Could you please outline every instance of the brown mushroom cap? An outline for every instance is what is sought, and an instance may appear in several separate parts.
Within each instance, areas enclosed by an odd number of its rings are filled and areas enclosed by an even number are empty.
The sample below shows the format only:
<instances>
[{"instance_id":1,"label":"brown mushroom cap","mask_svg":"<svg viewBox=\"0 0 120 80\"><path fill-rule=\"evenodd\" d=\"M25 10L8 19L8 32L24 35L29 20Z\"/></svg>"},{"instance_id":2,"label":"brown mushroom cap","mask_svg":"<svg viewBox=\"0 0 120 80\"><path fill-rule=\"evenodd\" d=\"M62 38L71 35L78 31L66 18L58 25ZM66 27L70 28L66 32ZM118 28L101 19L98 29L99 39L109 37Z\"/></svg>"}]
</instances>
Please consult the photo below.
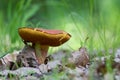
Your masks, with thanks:
<instances>
[{"instance_id":1,"label":"brown mushroom cap","mask_svg":"<svg viewBox=\"0 0 120 80\"><path fill-rule=\"evenodd\" d=\"M29 42L36 43L40 43L42 45L57 46L58 46L64 43L70 39L71 35L68 33L61 30L50 30L38 28L29 28L25 27L23 28L19 28L18 30L19 34L24 41Z\"/></svg>"}]
</instances>

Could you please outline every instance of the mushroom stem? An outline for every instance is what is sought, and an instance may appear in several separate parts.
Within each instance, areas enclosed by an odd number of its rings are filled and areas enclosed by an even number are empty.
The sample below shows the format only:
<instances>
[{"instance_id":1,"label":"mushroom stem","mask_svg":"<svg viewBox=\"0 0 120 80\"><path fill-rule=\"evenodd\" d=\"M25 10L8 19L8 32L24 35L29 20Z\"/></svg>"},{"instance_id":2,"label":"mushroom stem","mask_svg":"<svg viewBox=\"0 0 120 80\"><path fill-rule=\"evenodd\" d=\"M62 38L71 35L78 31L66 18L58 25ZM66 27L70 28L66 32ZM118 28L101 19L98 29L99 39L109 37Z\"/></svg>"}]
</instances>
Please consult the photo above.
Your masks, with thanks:
<instances>
[{"instance_id":1,"label":"mushroom stem","mask_svg":"<svg viewBox=\"0 0 120 80\"><path fill-rule=\"evenodd\" d=\"M35 54L38 61L38 65L39 64L45 63L44 62L46 58L49 47L50 46L45 45L41 45L37 43L33 46L35 46Z\"/></svg>"}]
</instances>

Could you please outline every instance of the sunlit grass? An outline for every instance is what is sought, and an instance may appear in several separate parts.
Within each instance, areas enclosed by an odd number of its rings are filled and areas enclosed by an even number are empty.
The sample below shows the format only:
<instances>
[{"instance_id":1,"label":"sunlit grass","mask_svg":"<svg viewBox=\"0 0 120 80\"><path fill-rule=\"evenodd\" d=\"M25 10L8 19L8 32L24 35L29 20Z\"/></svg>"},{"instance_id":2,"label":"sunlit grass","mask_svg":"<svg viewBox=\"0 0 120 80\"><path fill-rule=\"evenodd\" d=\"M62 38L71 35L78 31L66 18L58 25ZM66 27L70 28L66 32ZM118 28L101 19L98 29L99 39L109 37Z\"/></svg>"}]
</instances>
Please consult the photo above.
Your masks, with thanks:
<instances>
[{"instance_id":1,"label":"sunlit grass","mask_svg":"<svg viewBox=\"0 0 120 80\"><path fill-rule=\"evenodd\" d=\"M17 4L15 5L13 5L15 2L14 0L13 1L9 1L8 4L7 6L6 4L6 8L1 9L0 12L0 50L1 48L0 53L0 55L3 55L8 53L9 52L13 51L17 49L20 49L22 45L23 45L21 40L18 34L18 28L24 26L25 26L29 24L28 19L29 21L29 18L33 16L39 8L39 6L38 5L30 4L32 3L31 1L33 0L29 0L27 1L21 0L15 3ZM7 13L4 12L7 11Z\"/></svg>"},{"instance_id":2,"label":"sunlit grass","mask_svg":"<svg viewBox=\"0 0 120 80\"><path fill-rule=\"evenodd\" d=\"M85 45L88 49L92 50L90 51L101 49L99 50L107 49L111 49L119 47L120 40L119 33L120 28L119 27L120 23L118 22L120 21L119 10L115 5L112 0L103 4L103 1L97 2L96 0L90 0L89 2L81 3L79 4L86 4L87 4L88 9L77 11L79 8L76 4L75 6L77 7L74 11L74 7L72 3L70 4L69 5L70 1L59 1L59 4L58 2L53 0L53 1L47 1L46 4L46 6L50 7L48 8L49 20L50 24L46 24L48 28L52 29L51 28L64 30L71 34L71 39L61 47L64 47L71 50L71 49L75 50L81 46ZM13 47L13 49L19 47L23 46L23 43L21 46L21 40L17 32L17 29L20 27L24 26L29 25L33 27L46 27L44 26L40 26L43 24L42 23L38 21L37 25L27 21L29 18L35 14L39 7L40 6L34 5L32 5L31 0L27 1L28 2L20 0L16 5L15 7L12 6L12 2L8 3L7 9L6 9L8 13L7 14L7 21L4 16L5 16L4 12L0 11L0 33L1 41L0 39L1 47L1 51L2 53L7 52ZM86 43L85 40L88 36L89 39L87 41ZM99 9L98 13L97 11L96 13L95 9ZM85 6L83 5L79 7L81 8ZM99 4L101 5L97 6L98 2ZM107 4L110 7L106 7ZM53 5L56 3L58 5ZM52 8L56 6L58 7L54 8ZM76 3L77 3L77 1L73 2ZM110 6L112 6L112 10L111 8ZM51 9L53 10L51 13ZM54 17L57 16L59 17Z\"/></svg>"}]
</instances>

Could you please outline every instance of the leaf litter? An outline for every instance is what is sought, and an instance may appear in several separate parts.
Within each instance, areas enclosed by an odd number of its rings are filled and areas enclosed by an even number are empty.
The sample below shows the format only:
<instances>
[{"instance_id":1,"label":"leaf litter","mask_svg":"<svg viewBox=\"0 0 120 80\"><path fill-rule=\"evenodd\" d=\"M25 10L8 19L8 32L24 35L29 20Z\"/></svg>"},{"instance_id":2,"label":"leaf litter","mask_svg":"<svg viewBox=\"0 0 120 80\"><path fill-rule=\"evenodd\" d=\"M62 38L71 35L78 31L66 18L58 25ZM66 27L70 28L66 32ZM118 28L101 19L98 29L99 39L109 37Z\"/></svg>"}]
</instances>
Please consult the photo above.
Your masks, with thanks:
<instances>
[{"instance_id":1,"label":"leaf litter","mask_svg":"<svg viewBox=\"0 0 120 80\"><path fill-rule=\"evenodd\" d=\"M37 62L35 55L34 56L35 51L31 46L27 45L20 51L18 51L11 53L13 54L8 54L0 59L0 78L6 78L2 80L8 80L12 78L14 80L39 80L39 79L43 80L45 79L52 80L54 79L53 75L57 75L61 74L61 77L55 78L58 80L91 80L89 79L98 80L106 80L110 78L111 74L108 73L106 66L106 58L111 58L111 59L112 63L111 67L113 68L114 72L113 74L112 74L115 80L119 80L120 78L120 49L117 50L114 57L112 59L111 56L96 57L90 59L89 54L89 53L85 47L81 47L77 50L73 52L70 52L65 50L61 50L51 55L50 56L49 54L44 63L39 65Z\"/></svg>"}]
</instances>

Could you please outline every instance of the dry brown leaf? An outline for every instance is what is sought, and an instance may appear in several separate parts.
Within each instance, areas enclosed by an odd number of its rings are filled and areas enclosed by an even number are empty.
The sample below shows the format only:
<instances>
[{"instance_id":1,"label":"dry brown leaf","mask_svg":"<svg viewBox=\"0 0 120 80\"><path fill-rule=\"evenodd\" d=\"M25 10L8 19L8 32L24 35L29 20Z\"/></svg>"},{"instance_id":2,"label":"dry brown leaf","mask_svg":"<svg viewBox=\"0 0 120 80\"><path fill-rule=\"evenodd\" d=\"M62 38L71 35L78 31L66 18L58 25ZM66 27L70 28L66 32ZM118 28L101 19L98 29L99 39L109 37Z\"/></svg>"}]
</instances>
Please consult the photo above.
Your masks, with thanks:
<instances>
[{"instance_id":1,"label":"dry brown leaf","mask_svg":"<svg viewBox=\"0 0 120 80\"><path fill-rule=\"evenodd\" d=\"M1 67L3 65L9 66L10 64L10 62L15 62L17 58L18 52L19 51L16 51L10 54L5 55L5 56L0 59L0 63Z\"/></svg>"},{"instance_id":2,"label":"dry brown leaf","mask_svg":"<svg viewBox=\"0 0 120 80\"><path fill-rule=\"evenodd\" d=\"M35 57L35 50L31 46L27 45L22 49L22 51L19 53L19 55L17 55L17 60L16 60L16 64L15 64L11 66L11 69L13 70L19 68L19 67L37 67L39 65L37 64L36 57ZM16 65L17 64L17 65Z\"/></svg>"},{"instance_id":3,"label":"dry brown leaf","mask_svg":"<svg viewBox=\"0 0 120 80\"><path fill-rule=\"evenodd\" d=\"M74 65L75 63L75 66L79 67L82 66L86 67L86 66L89 62L89 58L88 53L85 47L81 47L80 49L72 53L71 57L68 59L68 67L70 63L71 64L72 64L73 67Z\"/></svg>"}]
</instances>

